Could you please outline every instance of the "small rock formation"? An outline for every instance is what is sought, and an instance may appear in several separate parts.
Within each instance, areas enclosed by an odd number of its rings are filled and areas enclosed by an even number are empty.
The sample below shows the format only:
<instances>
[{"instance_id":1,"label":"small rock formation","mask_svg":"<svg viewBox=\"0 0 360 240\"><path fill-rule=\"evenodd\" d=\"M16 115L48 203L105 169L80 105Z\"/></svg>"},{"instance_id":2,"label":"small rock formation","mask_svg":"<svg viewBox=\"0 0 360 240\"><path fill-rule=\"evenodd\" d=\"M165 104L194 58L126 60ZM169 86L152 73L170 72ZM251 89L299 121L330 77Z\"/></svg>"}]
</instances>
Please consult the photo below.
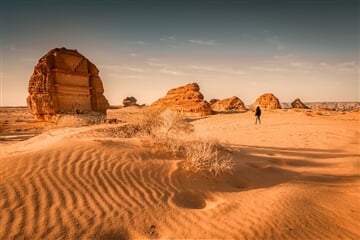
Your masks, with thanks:
<instances>
[{"instance_id":1,"label":"small rock formation","mask_svg":"<svg viewBox=\"0 0 360 240\"><path fill-rule=\"evenodd\" d=\"M131 96L132 97L126 97L123 101L123 106L125 107L134 106L138 106L138 104L136 104L137 100L136 98Z\"/></svg>"},{"instance_id":2,"label":"small rock formation","mask_svg":"<svg viewBox=\"0 0 360 240\"><path fill-rule=\"evenodd\" d=\"M211 105L212 110L217 112L236 111L242 111L246 110L244 103L238 98L238 97L234 96L233 97L217 101L212 104Z\"/></svg>"},{"instance_id":3,"label":"small rock formation","mask_svg":"<svg viewBox=\"0 0 360 240\"><path fill-rule=\"evenodd\" d=\"M253 106L254 106L254 108L258 105L259 105L261 109L266 110L281 109L281 106L279 100L274 95L270 93L268 93L261 95L255 102Z\"/></svg>"},{"instance_id":4,"label":"small rock formation","mask_svg":"<svg viewBox=\"0 0 360 240\"><path fill-rule=\"evenodd\" d=\"M294 100L291 104L292 108L303 109L309 109L308 105L307 107L303 102L300 102L302 101L298 98Z\"/></svg>"},{"instance_id":5,"label":"small rock formation","mask_svg":"<svg viewBox=\"0 0 360 240\"><path fill-rule=\"evenodd\" d=\"M42 57L34 68L34 72L30 78L29 82L27 104L30 112L38 119L43 119L47 120L59 113L85 113L93 111L95 112L106 113L106 109L110 106L103 94L104 91L102 82L99 76L99 71L95 65L82 55L75 50L69 50L65 48L55 48Z\"/></svg>"},{"instance_id":6,"label":"small rock formation","mask_svg":"<svg viewBox=\"0 0 360 240\"><path fill-rule=\"evenodd\" d=\"M200 92L200 86L196 83L192 83L181 87L172 89L168 91L166 96L155 101L150 107L153 108L159 108L168 109L190 116L201 116L213 114L211 108L208 102L204 101L204 97Z\"/></svg>"},{"instance_id":7,"label":"small rock formation","mask_svg":"<svg viewBox=\"0 0 360 240\"><path fill-rule=\"evenodd\" d=\"M209 102L210 105L212 105L218 101L220 100L218 99L211 99Z\"/></svg>"}]
</instances>

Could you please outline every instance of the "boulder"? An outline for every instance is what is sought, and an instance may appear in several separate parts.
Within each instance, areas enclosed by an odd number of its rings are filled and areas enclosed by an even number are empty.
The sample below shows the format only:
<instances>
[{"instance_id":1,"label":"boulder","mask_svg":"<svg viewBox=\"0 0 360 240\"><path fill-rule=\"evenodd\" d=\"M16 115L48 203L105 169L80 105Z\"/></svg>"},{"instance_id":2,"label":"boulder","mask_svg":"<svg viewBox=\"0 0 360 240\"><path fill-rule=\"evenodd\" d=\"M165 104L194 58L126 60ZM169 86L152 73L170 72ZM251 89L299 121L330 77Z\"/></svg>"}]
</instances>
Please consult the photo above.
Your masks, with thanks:
<instances>
[{"instance_id":1,"label":"boulder","mask_svg":"<svg viewBox=\"0 0 360 240\"><path fill-rule=\"evenodd\" d=\"M159 99L151 104L150 108L154 108L169 109L183 114L189 116L201 116L208 115L212 114L212 110L208 102L204 101L204 97L200 92L200 88L197 83L194 83L184 86L172 89L168 91L165 97Z\"/></svg>"},{"instance_id":2,"label":"boulder","mask_svg":"<svg viewBox=\"0 0 360 240\"><path fill-rule=\"evenodd\" d=\"M212 104L211 105L212 110L218 112L239 111L245 111L246 109L245 105L244 104L238 97L234 96L233 97L217 101Z\"/></svg>"},{"instance_id":3,"label":"boulder","mask_svg":"<svg viewBox=\"0 0 360 240\"><path fill-rule=\"evenodd\" d=\"M308 105L307 107L303 102L300 102L302 101L298 98L294 100L291 104L292 108L303 109L309 109Z\"/></svg>"},{"instance_id":4,"label":"boulder","mask_svg":"<svg viewBox=\"0 0 360 240\"><path fill-rule=\"evenodd\" d=\"M220 100L218 99L211 99L209 102L210 105L212 105L218 101Z\"/></svg>"},{"instance_id":5,"label":"boulder","mask_svg":"<svg viewBox=\"0 0 360 240\"><path fill-rule=\"evenodd\" d=\"M55 48L42 57L34 68L34 71L29 81L27 103L29 111L38 119L51 119L51 117L59 113L82 113L95 112L106 113L106 109L109 107L109 103L103 94L104 90L102 82L99 76L99 71L96 66L76 50L69 50L65 48Z\"/></svg>"},{"instance_id":6,"label":"boulder","mask_svg":"<svg viewBox=\"0 0 360 240\"><path fill-rule=\"evenodd\" d=\"M254 109L256 106L260 106L260 108L264 110L268 110L281 109L281 106L279 101L277 97L276 97L271 93L267 93L262 95L255 101L254 105Z\"/></svg>"},{"instance_id":7,"label":"boulder","mask_svg":"<svg viewBox=\"0 0 360 240\"><path fill-rule=\"evenodd\" d=\"M126 97L123 101L123 106L125 107L134 106L138 106L138 104L136 104L137 100L136 98L131 96L132 97Z\"/></svg>"}]
</instances>

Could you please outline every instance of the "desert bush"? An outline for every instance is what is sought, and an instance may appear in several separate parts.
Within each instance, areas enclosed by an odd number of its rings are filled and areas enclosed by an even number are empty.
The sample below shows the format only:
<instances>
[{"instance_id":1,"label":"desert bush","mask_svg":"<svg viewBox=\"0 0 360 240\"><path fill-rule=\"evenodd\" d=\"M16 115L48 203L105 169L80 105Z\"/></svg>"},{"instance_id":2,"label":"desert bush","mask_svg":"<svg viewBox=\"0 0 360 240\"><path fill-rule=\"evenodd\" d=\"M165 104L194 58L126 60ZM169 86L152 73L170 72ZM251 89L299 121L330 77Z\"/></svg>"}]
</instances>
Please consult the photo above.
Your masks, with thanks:
<instances>
[{"instance_id":1,"label":"desert bush","mask_svg":"<svg viewBox=\"0 0 360 240\"><path fill-rule=\"evenodd\" d=\"M154 109L145 111L141 119L140 118L138 126L140 130L138 136L142 137L148 140L147 143L150 147L152 152L158 155L171 156L171 157L180 158L184 156L184 140L182 140L184 135L192 133L194 130L193 125L186 120L181 114L174 112L170 111L152 110Z\"/></svg>"},{"instance_id":2,"label":"desert bush","mask_svg":"<svg viewBox=\"0 0 360 240\"><path fill-rule=\"evenodd\" d=\"M147 110L143 112L143 113L135 125L139 128L141 133L143 137L150 137L156 139L165 140L169 140L175 137L178 139L179 135L186 134L193 132L193 125L187 121L181 114L168 110L164 111L151 109L152 110Z\"/></svg>"},{"instance_id":3,"label":"desert bush","mask_svg":"<svg viewBox=\"0 0 360 240\"><path fill-rule=\"evenodd\" d=\"M95 113L91 114L79 114L75 115L69 114L58 114L52 117L51 120L52 124L46 127L47 130L59 128L72 127L76 127L87 126L91 125L104 123L106 120L106 115L102 114Z\"/></svg>"},{"instance_id":4,"label":"desert bush","mask_svg":"<svg viewBox=\"0 0 360 240\"><path fill-rule=\"evenodd\" d=\"M184 165L185 169L197 172L202 171L208 172L212 174L217 175L225 173L232 173L233 168L234 164L232 157L225 150L224 152L224 147L217 143L212 141L196 141L194 142L190 142L186 145L185 150L185 155L186 159Z\"/></svg>"},{"instance_id":5,"label":"desert bush","mask_svg":"<svg viewBox=\"0 0 360 240\"><path fill-rule=\"evenodd\" d=\"M234 165L230 154L226 151L224 147L214 141L205 141L203 140L189 141L187 135L194 131L193 125L186 120L181 114L170 111L165 111L150 109L146 109L141 115L137 115L137 119L134 118L131 124L128 124L126 128L122 127L119 131L126 131L118 136L137 137L142 138L144 144L148 145L150 148L152 153L158 156L173 157L181 159L185 159L184 164L184 169L196 172L200 171L209 173L215 175L226 173L231 173Z\"/></svg>"}]
</instances>

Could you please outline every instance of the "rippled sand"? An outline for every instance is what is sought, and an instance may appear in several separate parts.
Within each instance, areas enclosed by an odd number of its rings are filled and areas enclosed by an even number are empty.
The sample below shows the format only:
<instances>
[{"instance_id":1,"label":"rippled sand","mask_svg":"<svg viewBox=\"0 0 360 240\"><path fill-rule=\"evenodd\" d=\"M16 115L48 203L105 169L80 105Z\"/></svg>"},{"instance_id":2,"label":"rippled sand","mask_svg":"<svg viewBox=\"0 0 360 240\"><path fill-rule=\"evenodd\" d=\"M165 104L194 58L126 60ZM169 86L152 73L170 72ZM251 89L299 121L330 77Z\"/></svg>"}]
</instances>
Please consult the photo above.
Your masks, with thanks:
<instances>
[{"instance_id":1,"label":"rippled sand","mask_svg":"<svg viewBox=\"0 0 360 240\"><path fill-rule=\"evenodd\" d=\"M322 113L299 111L278 112L264 112L261 125L255 125L253 113L215 115L194 121L195 133L188 138L197 137L217 140L229 146L236 165L232 175L214 176L188 172L181 168L181 159L175 159L170 156L157 156L138 138L118 138L107 135L105 130L113 128L114 124L107 124L76 128L65 128L50 130L24 141L1 143L1 166L0 239L7 239L179 239L359 239L360 204L359 113Z\"/></svg>"}]
</instances>

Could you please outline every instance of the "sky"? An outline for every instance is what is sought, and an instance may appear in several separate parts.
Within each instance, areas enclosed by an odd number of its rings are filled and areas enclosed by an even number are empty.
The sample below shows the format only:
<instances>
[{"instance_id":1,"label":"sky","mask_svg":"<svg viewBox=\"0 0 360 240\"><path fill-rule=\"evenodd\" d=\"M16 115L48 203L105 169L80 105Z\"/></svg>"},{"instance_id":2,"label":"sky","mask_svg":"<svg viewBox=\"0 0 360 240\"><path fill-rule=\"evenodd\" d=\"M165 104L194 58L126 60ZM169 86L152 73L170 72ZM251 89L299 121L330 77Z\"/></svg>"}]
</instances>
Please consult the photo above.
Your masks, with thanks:
<instances>
[{"instance_id":1,"label":"sky","mask_svg":"<svg viewBox=\"0 0 360 240\"><path fill-rule=\"evenodd\" d=\"M56 0L40 1L0 0L0 106L25 106L29 79L39 59L53 48L62 47L76 49L98 67L105 90L104 94L111 105L120 105L126 96L134 96L140 104L150 104L159 98L165 96L167 90L197 81L206 100L215 98L220 99L237 96L247 104L252 104L262 93L273 93L282 102L289 102L299 97L303 102L322 101L360 101L359 90L359 2L355 0L242 0L232 1L228 0L208 1L169 0L95 1L74 1Z\"/></svg>"}]
</instances>

